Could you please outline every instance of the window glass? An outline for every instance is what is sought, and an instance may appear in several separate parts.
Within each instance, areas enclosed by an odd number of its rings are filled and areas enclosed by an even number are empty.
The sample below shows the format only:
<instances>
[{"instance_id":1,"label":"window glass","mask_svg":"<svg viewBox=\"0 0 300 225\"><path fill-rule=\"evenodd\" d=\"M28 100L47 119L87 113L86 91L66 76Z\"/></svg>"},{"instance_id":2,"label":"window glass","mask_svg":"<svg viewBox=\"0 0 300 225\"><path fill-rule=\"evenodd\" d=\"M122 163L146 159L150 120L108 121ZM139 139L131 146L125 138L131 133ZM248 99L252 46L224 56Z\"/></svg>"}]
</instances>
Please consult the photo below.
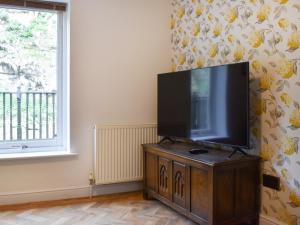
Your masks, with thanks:
<instances>
[{"instance_id":1,"label":"window glass","mask_svg":"<svg viewBox=\"0 0 300 225\"><path fill-rule=\"evenodd\" d=\"M59 13L54 11L45 11L16 9L0 8L0 142L15 141L53 139L57 138L58 92L58 74L59 68L58 35Z\"/></svg>"}]
</instances>

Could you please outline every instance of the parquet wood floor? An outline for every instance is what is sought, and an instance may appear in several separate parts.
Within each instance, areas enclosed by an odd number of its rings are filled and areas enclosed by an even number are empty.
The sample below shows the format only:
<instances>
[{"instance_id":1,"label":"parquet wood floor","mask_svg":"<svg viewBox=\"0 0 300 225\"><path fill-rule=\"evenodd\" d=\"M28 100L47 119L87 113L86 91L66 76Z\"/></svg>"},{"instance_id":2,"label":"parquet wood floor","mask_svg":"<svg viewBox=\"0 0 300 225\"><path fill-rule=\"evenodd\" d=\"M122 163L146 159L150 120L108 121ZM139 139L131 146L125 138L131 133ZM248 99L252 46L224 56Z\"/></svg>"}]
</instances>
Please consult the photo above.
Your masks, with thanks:
<instances>
[{"instance_id":1,"label":"parquet wood floor","mask_svg":"<svg viewBox=\"0 0 300 225\"><path fill-rule=\"evenodd\" d=\"M179 225L194 225L194 223L181 216L171 209L156 201L149 201L143 200L141 193L135 193L128 195L120 195L116 197L102 198L91 200L93 201L83 200L81 203L74 201L68 204L68 200L63 202L57 206L49 206L41 205L37 208L32 207L37 206L39 205L29 204L27 210L23 204L22 210L4 211L0 212L0 225L99 225Z\"/></svg>"}]
</instances>

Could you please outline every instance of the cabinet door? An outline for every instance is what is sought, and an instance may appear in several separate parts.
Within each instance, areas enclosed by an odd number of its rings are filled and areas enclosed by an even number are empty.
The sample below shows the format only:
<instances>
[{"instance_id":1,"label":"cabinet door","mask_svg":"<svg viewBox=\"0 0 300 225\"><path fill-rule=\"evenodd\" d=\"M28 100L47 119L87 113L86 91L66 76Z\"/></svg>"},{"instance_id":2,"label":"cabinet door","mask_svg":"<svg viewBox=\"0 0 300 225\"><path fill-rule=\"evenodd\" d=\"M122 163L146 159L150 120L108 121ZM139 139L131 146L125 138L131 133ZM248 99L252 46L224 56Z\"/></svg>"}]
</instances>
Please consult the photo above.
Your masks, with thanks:
<instances>
[{"instance_id":1,"label":"cabinet door","mask_svg":"<svg viewBox=\"0 0 300 225\"><path fill-rule=\"evenodd\" d=\"M159 169L158 173L159 179L158 184L159 182L159 194L168 199L171 200L172 194L172 182L171 177L172 179L171 173L172 166L171 168L171 162L169 159L163 158L159 158Z\"/></svg>"},{"instance_id":2,"label":"cabinet door","mask_svg":"<svg viewBox=\"0 0 300 225\"><path fill-rule=\"evenodd\" d=\"M191 183L190 192L191 208L190 210L193 215L205 220L206 221L208 220L209 212L209 199L210 193L209 191L211 187L209 187L208 175L208 171L199 168L191 167Z\"/></svg>"},{"instance_id":3,"label":"cabinet door","mask_svg":"<svg viewBox=\"0 0 300 225\"><path fill-rule=\"evenodd\" d=\"M187 204L186 202L188 197L188 192L187 192L189 188L188 185L189 176L188 173L188 167L185 165L177 162L173 162L173 202L180 206L184 208L186 208Z\"/></svg>"}]
</instances>

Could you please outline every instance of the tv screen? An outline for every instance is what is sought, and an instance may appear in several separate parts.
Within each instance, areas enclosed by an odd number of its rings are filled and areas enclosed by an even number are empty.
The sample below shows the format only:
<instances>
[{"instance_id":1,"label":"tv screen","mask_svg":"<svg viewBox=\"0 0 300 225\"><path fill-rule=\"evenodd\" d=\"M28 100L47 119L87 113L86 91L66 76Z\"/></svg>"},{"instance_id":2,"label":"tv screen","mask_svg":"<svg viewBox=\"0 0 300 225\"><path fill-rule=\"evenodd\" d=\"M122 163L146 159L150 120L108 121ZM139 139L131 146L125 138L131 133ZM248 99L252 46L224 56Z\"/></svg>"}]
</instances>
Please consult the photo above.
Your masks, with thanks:
<instances>
[{"instance_id":1,"label":"tv screen","mask_svg":"<svg viewBox=\"0 0 300 225\"><path fill-rule=\"evenodd\" d=\"M246 148L250 147L249 146L249 62L238 63L177 72L158 75L158 135L162 136L182 138L187 138L195 141L215 143Z\"/></svg>"}]
</instances>

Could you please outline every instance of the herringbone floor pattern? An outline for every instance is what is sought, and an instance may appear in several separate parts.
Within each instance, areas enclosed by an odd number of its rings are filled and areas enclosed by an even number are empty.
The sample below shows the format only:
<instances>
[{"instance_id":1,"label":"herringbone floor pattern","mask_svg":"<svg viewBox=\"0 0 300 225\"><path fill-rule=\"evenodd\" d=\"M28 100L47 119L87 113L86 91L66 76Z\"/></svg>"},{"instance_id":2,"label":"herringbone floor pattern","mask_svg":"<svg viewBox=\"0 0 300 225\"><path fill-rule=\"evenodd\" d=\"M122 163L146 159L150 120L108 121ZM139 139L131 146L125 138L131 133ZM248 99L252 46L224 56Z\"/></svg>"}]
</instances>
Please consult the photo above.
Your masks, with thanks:
<instances>
[{"instance_id":1,"label":"herringbone floor pattern","mask_svg":"<svg viewBox=\"0 0 300 225\"><path fill-rule=\"evenodd\" d=\"M117 199L112 199L100 200L95 202L91 202L61 206L31 209L14 211L0 212L0 225L99 225L177 225L191 225L195 224L157 201L147 201L142 199L141 194L129 197L121 197Z\"/></svg>"}]
</instances>

